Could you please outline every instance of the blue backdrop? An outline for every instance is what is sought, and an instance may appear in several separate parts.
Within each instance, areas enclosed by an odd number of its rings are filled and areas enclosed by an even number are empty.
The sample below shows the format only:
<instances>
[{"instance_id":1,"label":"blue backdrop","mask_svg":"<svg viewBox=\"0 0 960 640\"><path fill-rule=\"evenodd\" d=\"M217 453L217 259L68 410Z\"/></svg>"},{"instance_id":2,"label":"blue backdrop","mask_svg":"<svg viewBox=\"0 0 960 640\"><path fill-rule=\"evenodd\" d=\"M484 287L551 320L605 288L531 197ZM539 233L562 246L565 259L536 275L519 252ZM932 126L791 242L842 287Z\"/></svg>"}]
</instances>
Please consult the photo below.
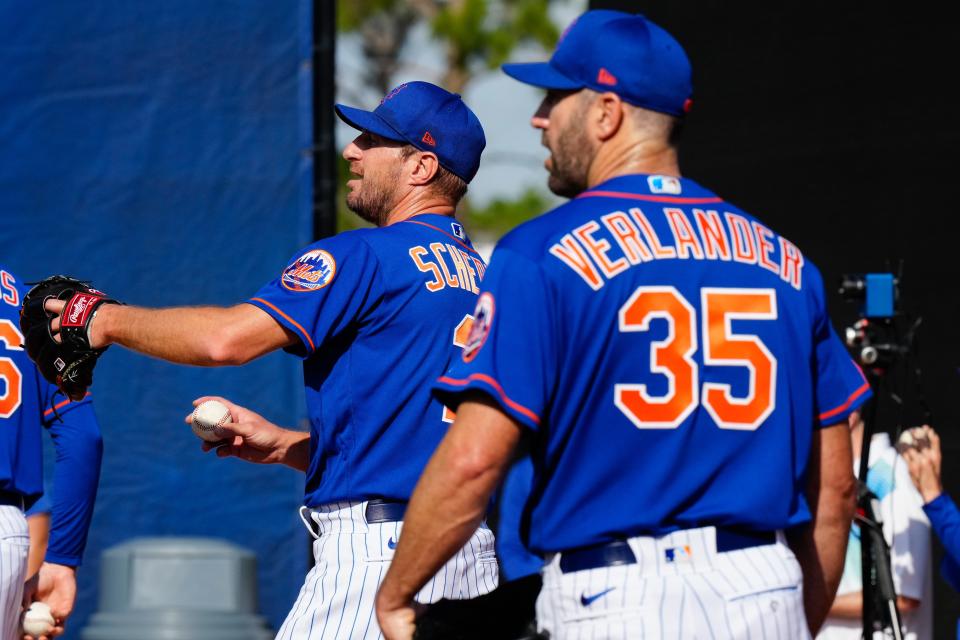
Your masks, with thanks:
<instances>
[{"instance_id":1,"label":"blue backdrop","mask_svg":"<svg viewBox=\"0 0 960 640\"><path fill-rule=\"evenodd\" d=\"M62 0L0 3L0 258L25 281L61 272L92 280L97 287L128 303L151 306L238 303L279 272L295 250L311 240L310 2L203 2L168 0L163 3ZM199 394L223 394L284 425L306 425L298 360L280 352L240 368L205 369L169 365L114 347L101 360L92 392L105 437L104 468L91 536L81 572L78 608L67 629L74 639L95 609L100 551L137 535L221 536L258 553L261 609L276 629L293 601L308 563L308 543L295 511L302 493L303 476L288 469L252 465L202 454L197 440L182 420Z\"/></svg>"}]
</instances>

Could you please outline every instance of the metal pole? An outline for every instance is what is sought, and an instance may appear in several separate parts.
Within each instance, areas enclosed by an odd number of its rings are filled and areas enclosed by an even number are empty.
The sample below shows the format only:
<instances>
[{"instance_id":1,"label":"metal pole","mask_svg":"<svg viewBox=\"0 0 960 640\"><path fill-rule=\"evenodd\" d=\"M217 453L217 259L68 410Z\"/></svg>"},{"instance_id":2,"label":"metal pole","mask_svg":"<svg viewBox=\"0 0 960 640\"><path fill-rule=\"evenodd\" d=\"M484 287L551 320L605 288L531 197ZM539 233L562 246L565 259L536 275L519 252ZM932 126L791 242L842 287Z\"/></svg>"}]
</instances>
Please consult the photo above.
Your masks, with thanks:
<instances>
[{"instance_id":1,"label":"metal pole","mask_svg":"<svg viewBox=\"0 0 960 640\"><path fill-rule=\"evenodd\" d=\"M336 24L336 0L313 0L312 9L313 52L312 59L313 151L313 234L315 240L336 234L336 199L337 179L336 154L334 134L335 68Z\"/></svg>"}]
</instances>

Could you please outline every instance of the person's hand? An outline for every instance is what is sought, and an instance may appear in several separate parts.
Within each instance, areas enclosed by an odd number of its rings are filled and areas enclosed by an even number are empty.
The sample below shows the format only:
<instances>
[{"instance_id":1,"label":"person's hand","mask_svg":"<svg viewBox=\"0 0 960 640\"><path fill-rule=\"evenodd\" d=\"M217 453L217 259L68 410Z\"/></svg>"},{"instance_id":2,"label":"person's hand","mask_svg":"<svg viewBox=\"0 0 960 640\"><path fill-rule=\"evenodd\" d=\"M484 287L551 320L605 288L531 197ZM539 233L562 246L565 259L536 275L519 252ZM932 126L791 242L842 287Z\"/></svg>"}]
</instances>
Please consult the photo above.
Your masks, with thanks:
<instances>
[{"instance_id":1,"label":"person's hand","mask_svg":"<svg viewBox=\"0 0 960 640\"><path fill-rule=\"evenodd\" d=\"M193 401L194 407L208 400L218 400L228 407L234 421L220 426L221 430L227 433L228 437L219 442L202 442L202 448L205 452L214 450L219 458L236 457L249 462L264 464L285 464L300 468L292 458L297 456L291 453L291 449L309 435L282 428L270 422L255 412L235 404L222 397L204 396ZM192 413L185 417L186 424L192 424Z\"/></svg>"},{"instance_id":2,"label":"person's hand","mask_svg":"<svg viewBox=\"0 0 960 640\"><path fill-rule=\"evenodd\" d=\"M924 426L910 429L915 442L919 441L928 440L930 444L922 448L908 447L902 454L907 463L911 478L926 504L937 498L942 492L942 485L940 476L942 459L939 438L935 431L925 424Z\"/></svg>"},{"instance_id":3,"label":"person's hand","mask_svg":"<svg viewBox=\"0 0 960 640\"><path fill-rule=\"evenodd\" d=\"M68 302L52 298L44 302L44 309L55 316L50 323L50 332L56 342L61 342L60 334L61 316L63 309ZM110 344L102 332L97 329L96 316L105 310L109 305L104 304L95 310L95 315L89 322L87 336L91 349L97 349L108 346Z\"/></svg>"},{"instance_id":4,"label":"person's hand","mask_svg":"<svg viewBox=\"0 0 960 640\"><path fill-rule=\"evenodd\" d=\"M385 640L412 640L416 629L415 622L420 605L413 602L397 606L391 606L378 597L376 605L376 611L379 624Z\"/></svg>"},{"instance_id":5,"label":"person's hand","mask_svg":"<svg viewBox=\"0 0 960 640\"><path fill-rule=\"evenodd\" d=\"M43 562L37 576L37 588L29 602L24 598L24 608L28 607L31 602L39 600L48 605L57 624L48 634L35 638L29 635L24 635L23 640L48 640L63 634L66 620L72 612L75 603L77 587L75 567L53 563Z\"/></svg>"}]
</instances>

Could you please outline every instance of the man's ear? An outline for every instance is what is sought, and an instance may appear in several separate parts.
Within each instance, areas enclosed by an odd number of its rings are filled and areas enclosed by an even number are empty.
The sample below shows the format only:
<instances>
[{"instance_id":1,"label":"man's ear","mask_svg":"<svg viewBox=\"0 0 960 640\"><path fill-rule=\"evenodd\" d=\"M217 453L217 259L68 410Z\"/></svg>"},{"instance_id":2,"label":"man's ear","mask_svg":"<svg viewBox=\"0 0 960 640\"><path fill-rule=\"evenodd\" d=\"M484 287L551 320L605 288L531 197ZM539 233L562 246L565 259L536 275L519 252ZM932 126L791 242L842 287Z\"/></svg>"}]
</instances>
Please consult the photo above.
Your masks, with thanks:
<instances>
[{"instance_id":1,"label":"man's ear","mask_svg":"<svg viewBox=\"0 0 960 640\"><path fill-rule=\"evenodd\" d=\"M437 156L431 152L419 152L408 158L407 162L414 163L410 169L410 184L413 186L422 186L428 184L437 173L440 166Z\"/></svg>"},{"instance_id":2,"label":"man's ear","mask_svg":"<svg viewBox=\"0 0 960 640\"><path fill-rule=\"evenodd\" d=\"M596 134L601 141L609 140L619 131L625 117L625 108L621 98L616 94L609 91L596 95L588 111L588 117L595 130Z\"/></svg>"}]
</instances>

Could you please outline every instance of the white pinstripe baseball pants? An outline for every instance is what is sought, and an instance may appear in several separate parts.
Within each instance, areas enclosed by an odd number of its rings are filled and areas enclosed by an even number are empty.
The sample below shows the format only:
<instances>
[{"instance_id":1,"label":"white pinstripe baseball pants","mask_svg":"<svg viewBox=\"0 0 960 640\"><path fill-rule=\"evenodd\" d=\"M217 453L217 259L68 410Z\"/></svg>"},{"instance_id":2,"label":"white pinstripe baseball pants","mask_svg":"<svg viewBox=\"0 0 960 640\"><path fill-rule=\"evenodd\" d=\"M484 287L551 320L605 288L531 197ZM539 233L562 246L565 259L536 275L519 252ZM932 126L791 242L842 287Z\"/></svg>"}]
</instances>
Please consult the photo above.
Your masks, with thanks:
<instances>
[{"instance_id":1,"label":"white pinstripe baseball pants","mask_svg":"<svg viewBox=\"0 0 960 640\"><path fill-rule=\"evenodd\" d=\"M0 608L0 640L13 640L20 637L19 631L20 613L29 547L29 536L26 520L22 510L15 506L0 506Z\"/></svg>"},{"instance_id":2,"label":"white pinstripe baseball pants","mask_svg":"<svg viewBox=\"0 0 960 640\"><path fill-rule=\"evenodd\" d=\"M544 585L536 604L539 629L548 631L552 640L674 639L695 640L781 640L810 639L803 608L801 568L780 533L775 544L717 554L713 527L674 532L661 538L637 537L628 541L638 563L563 573L559 567L559 553L549 557L543 571Z\"/></svg>"},{"instance_id":3,"label":"white pinstripe baseball pants","mask_svg":"<svg viewBox=\"0 0 960 640\"><path fill-rule=\"evenodd\" d=\"M342 502L300 512L308 514L320 533L313 545L315 565L307 575L299 596L277 635L275 640L370 640L382 638L374 611L375 596L389 566L398 539L402 531L402 522L367 524L364 515L366 502ZM476 531L470 540L418 594L416 600L426 604L442 599L467 599L488 593L496 588L498 581L498 566L495 554L493 533L485 525Z\"/></svg>"}]
</instances>

